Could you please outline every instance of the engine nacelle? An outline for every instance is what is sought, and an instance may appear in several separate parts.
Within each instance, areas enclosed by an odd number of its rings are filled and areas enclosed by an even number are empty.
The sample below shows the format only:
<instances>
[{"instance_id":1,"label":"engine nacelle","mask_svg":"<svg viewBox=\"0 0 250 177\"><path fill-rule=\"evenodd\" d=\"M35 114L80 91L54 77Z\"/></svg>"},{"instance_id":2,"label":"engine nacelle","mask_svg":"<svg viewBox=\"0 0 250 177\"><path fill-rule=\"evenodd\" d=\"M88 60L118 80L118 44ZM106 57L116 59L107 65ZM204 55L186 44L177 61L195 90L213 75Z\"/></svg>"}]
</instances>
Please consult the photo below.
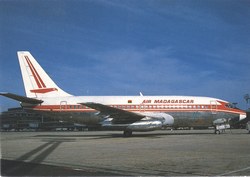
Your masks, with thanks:
<instances>
[{"instance_id":1,"label":"engine nacelle","mask_svg":"<svg viewBox=\"0 0 250 177\"><path fill-rule=\"evenodd\" d=\"M129 125L127 128L128 129L134 131L151 131L159 129L161 129L163 124L162 123L161 121L157 120L140 120L142 121L138 121Z\"/></svg>"},{"instance_id":2,"label":"engine nacelle","mask_svg":"<svg viewBox=\"0 0 250 177\"><path fill-rule=\"evenodd\" d=\"M146 117L141 120L134 123L130 124L127 128L133 131L150 131L160 129L165 126L168 126L173 125L174 121L174 119L171 115L164 113L144 113L144 114Z\"/></svg>"},{"instance_id":3,"label":"engine nacelle","mask_svg":"<svg viewBox=\"0 0 250 177\"><path fill-rule=\"evenodd\" d=\"M144 113L145 117L146 115L148 119L149 118L152 120L157 120L161 121L164 126L169 126L174 124L174 119L171 115L164 113Z\"/></svg>"},{"instance_id":4,"label":"engine nacelle","mask_svg":"<svg viewBox=\"0 0 250 177\"><path fill-rule=\"evenodd\" d=\"M213 124L216 125L220 124L224 124L228 121L224 118L219 118L221 119L217 119L213 121Z\"/></svg>"}]
</instances>

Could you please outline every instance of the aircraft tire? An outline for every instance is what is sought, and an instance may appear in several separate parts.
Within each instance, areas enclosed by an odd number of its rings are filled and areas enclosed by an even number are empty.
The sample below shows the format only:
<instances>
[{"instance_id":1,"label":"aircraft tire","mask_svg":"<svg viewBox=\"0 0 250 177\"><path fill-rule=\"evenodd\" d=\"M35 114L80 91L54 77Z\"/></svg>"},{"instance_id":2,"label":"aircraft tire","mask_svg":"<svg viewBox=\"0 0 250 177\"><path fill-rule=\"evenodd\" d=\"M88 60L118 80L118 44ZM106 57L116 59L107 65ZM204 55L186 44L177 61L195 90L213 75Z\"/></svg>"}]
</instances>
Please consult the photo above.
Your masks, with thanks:
<instances>
[{"instance_id":1,"label":"aircraft tire","mask_svg":"<svg viewBox=\"0 0 250 177\"><path fill-rule=\"evenodd\" d=\"M124 130L124 135L123 133L124 137L131 137L132 135L132 131L130 130Z\"/></svg>"},{"instance_id":2,"label":"aircraft tire","mask_svg":"<svg viewBox=\"0 0 250 177\"><path fill-rule=\"evenodd\" d=\"M221 133L220 130L215 130L215 134L220 134Z\"/></svg>"}]
</instances>

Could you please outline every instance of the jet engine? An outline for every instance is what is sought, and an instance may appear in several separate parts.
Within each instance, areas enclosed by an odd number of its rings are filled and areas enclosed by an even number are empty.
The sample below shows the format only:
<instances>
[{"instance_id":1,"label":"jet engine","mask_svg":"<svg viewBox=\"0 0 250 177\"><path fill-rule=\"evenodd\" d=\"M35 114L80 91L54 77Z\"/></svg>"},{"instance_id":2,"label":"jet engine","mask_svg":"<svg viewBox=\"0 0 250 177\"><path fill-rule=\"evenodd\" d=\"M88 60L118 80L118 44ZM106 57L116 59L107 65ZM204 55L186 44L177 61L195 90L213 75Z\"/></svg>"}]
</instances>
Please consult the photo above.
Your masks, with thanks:
<instances>
[{"instance_id":1,"label":"jet engine","mask_svg":"<svg viewBox=\"0 0 250 177\"><path fill-rule=\"evenodd\" d=\"M145 116L151 118L149 119L157 120L161 121L164 126L168 126L173 125L174 121L174 119L171 115L164 113L144 113Z\"/></svg>"},{"instance_id":2,"label":"jet engine","mask_svg":"<svg viewBox=\"0 0 250 177\"><path fill-rule=\"evenodd\" d=\"M132 131L150 131L160 129L165 126L168 126L173 125L174 121L174 119L171 115L164 113L144 113L145 116L147 116L139 121L132 123L126 128Z\"/></svg>"}]
</instances>

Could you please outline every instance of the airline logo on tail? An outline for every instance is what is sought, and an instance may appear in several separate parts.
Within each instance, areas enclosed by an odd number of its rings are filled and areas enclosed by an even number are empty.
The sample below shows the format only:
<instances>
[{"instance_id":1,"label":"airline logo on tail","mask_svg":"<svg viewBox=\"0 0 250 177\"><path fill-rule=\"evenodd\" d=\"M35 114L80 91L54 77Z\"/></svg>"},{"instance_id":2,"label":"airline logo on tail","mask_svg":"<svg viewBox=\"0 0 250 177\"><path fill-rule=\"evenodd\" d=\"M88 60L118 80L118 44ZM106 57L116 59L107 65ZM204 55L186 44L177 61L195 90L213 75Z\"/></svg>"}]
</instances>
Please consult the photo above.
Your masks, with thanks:
<instances>
[{"instance_id":1,"label":"airline logo on tail","mask_svg":"<svg viewBox=\"0 0 250 177\"><path fill-rule=\"evenodd\" d=\"M37 85L38 89L34 89L30 90L30 92L35 93L40 93L42 94L54 91L58 91L58 89L56 88L47 88L44 82L41 78L39 74L30 60L28 56L24 56L25 59L29 67L34 78Z\"/></svg>"}]
</instances>

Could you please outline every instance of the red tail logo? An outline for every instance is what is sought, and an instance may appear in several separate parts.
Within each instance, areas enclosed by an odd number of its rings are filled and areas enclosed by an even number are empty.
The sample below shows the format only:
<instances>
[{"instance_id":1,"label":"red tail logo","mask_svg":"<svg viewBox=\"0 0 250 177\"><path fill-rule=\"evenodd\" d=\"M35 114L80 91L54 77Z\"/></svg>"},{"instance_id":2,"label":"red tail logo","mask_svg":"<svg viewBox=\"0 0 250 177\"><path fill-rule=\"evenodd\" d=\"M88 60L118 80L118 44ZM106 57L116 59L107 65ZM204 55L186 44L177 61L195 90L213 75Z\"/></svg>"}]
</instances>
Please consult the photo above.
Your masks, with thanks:
<instances>
[{"instance_id":1,"label":"red tail logo","mask_svg":"<svg viewBox=\"0 0 250 177\"><path fill-rule=\"evenodd\" d=\"M34 93L46 93L54 91L58 91L58 89L56 88L47 88L45 84L38 73L28 57L29 56L24 56L26 60L34 78L37 85L38 89L29 90Z\"/></svg>"}]
</instances>

